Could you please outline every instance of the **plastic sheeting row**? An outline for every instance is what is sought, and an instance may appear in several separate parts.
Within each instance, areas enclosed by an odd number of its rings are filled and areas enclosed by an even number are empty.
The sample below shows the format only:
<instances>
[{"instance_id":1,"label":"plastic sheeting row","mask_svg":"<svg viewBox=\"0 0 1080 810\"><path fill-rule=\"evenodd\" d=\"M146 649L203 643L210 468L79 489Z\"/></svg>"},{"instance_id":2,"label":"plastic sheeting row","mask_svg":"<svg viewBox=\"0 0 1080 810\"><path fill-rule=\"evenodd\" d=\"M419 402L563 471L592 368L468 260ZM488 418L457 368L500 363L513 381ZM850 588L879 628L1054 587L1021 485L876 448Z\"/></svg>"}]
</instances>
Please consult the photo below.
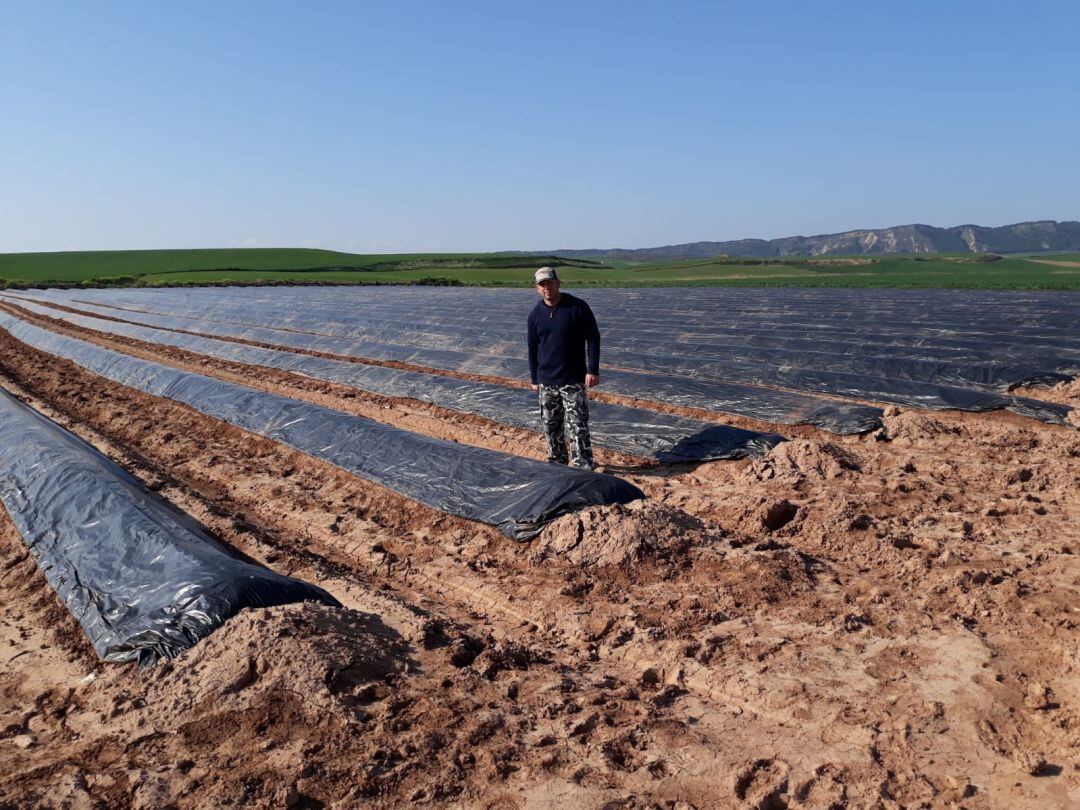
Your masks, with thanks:
<instances>
[{"instance_id":1,"label":"plastic sheeting row","mask_svg":"<svg viewBox=\"0 0 1080 810\"><path fill-rule=\"evenodd\" d=\"M412 433L363 418L131 357L37 327L0 312L0 325L17 339L45 352L68 359L99 375L137 390L182 402L203 413L294 448L440 511L497 526L512 539L529 539L540 532L544 524L567 512L593 505L627 503L645 496L629 482L609 475L562 467Z\"/></svg>"},{"instance_id":2,"label":"plastic sheeting row","mask_svg":"<svg viewBox=\"0 0 1080 810\"><path fill-rule=\"evenodd\" d=\"M1070 313L1070 302L1045 295L942 291L855 290L835 291L777 290L721 291L696 289L689 303L684 290L595 290L588 296L602 316L606 363L638 371L685 375L704 380L728 380L930 408L981 411L1005 408L1051 422L1064 423L1068 407L1000 394L1015 386L1059 382L1080 372L1080 334ZM364 289L326 296L317 291L272 289L236 302L235 291L108 291L93 298L122 305L253 325L265 325L409 346L520 357L520 323L531 300L509 291L428 291ZM294 305L281 306L288 294Z\"/></svg>"},{"instance_id":3,"label":"plastic sheeting row","mask_svg":"<svg viewBox=\"0 0 1080 810\"><path fill-rule=\"evenodd\" d=\"M957 349L972 362L998 363L1005 359L1038 356L1041 350L1066 351L1076 360L1080 339L1073 314L1080 303L1078 293L1016 293L973 291L742 289L697 288L692 291L676 289L591 289L586 296L601 313L605 341L622 349L629 340L660 341L671 347L748 337L757 345L791 346L809 340L811 347L825 352L841 346L844 354L897 353L906 358L910 345L935 357L950 358ZM159 290L104 290L73 293L69 295L139 309L167 308L171 312L194 311L213 319L224 319L241 304L246 315L268 310L280 315L279 325L300 328L313 318L361 326L395 321L395 329L464 324L477 335L489 331L519 333L521 316L535 300L528 292L500 290L416 290L397 288L265 288L163 289Z\"/></svg>"},{"instance_id":4,"label":"plastic sheeting row","mask_svg":"<svg viewBox=\"0 0 1080 810\"><path fill-rule=\"evenodd\" d=\"M763 421L789 425L808 424L839 434L865 433L881 426L881 408L733 382L703 379L689 376L604 369L604 391L641 400L744 416ZM527 379L527 367L523 359L468 351L402 346L374 341L358 340L271 327L220 322L191 317L119 310L49 294L32 297L46 303L61 303L87 312L167 329L181 329L202 335L241 339L279 347L315 351L352 358L400 362L433 369L514 379ZM21 293L16 300L27 298Z\"/></svg>"},{"instance_id":5,"label":"plastic sheeting row","mask_svg":"<svg viewBox=\"0 0 1080 810\"><path fill-rule=\"evenodd\" d=\"M917 349L896 344L897 334L886 335L893 345L873 345L874 335L848 334L844 341L804 323L799 333L792 333L792 323L771 322L769 333L760 326L746 334L735 334L747 326L704 324L712 329L688 333L693 324L680 322L680 333L671 335L661 324L642 321L639 314L606 304L602 313L614 322L604 326L605 360L618 367L672 371L710 378L727 377L802 387L801 381L784 377L794 367L818 372L855 374L909 382L1004 391L1019 385L1061 381L1080 370L1080 358L1054 357L1025 350L1023 362L992 356L1002 341L980 332L978 352L969 344L967 353L927 346L924 334ZM514 338L520 327L513 317L477 323L460 314L476 308L468 303L452 309L429 304L403 313L393 306L386 312L383 305L343 307L340 302L305 301L305 306L282 310L281 302L245 302L240 308L227 298L207 306L204 313L197 307L182 313L254 324L277 326L397 344L521 356L520 341ZM517 305L492 308L514 311Z\"/></svg>"},{"instance_id":6,"label":"plastic sheeting row","mask_svg":"<svg viewBox=\"0 0 1080 810\"><path fill-rule=\"evenodd\" d=\"M803 338L788 335L780 345L742 347L722 340L703 347L701 332L695 336L696 343L685 345L686 336L639 319L643 309L675 307L679 301L668 289L635 292L651 307L629 307L606 303L604 294L599 293L600 303L616 325L604 328L609 347L604 352L605 362L622 368L714 380L721 379L929 408L980 411L1007 409L1050 422L1064 423L1068 407L994 393L1020 385L1060 382L1080 371L1080 356L1069 356L1069 342L1079 337L1068 321L1060 318L1049 328L1059 358L1035 353L995 323L972 326L969 352L977 344L979 353L964 359L923 358L916 355L935 334L956 335L964 326L963 312L952 312L947 325L907 327L919 336L920 345L914 353L909 346L877 347L874 354L848 344L843 352L822 345L819 334L808 340L807 303L803 295L782 310L772 304L774 319L778 312L803 329ZM514 357L521 354L515 339L520 318L507 315L514 307L490 307L501 314L501 321L486 320L486 331L460 314L477 308L465 302L450 308L423 309L426 320L417 322L415 305L403 321L385 313L381 298L376 307L344 309L341 303L291 309L279 325L400 344L437 347ZM226 300L213 303L215 312L249 322L264 317L253 304L240 313ZM849 325L854 317L857 329L848 335L861 339L885 326L847 313ZM819 297L815 303L826 317L839 317L842 313ZM710 320L698 323L716 329L716 312L705 311ZM995 356L998 351L1016 356L1015 362L1003 362ZM790 329L792 325L774 321L769 326ZM891 338L896 339L900 331L893 325ZM477 293L453 291L458 296ZM633 323L632 331L619 325ZM622 297L631 291L616 291Z\"/></svg>"},{"instance_id":7,"label":"plastic sheeting row","mask_svg":"<svg viewBox=\"0 0 1080 810\"><path fill-rule=\"evenodd\" d=\"M51 586L78 621L101 659L115 662L137 660L144 665L175 656L197 643L242 609L312 600L335 606L339 603L322 589L276 573L244 559L206 534L198 523L145 489L139 482L92 447L0 389L0 499Z\"/></svg>"},{"instance_id":8,"label":"plastic sheeting row","mask_svg":"<svg viewBox=\"0 0 1080 810\"><path fill-rule=\"evenodd\" d=\"M91 329L152 343L178 347L212 357L283 370L343 384L381 395L410 398L463 412L475 414L505 424L535 430L539 423L535 395L522 389L287 352L69 313L25 301L16 302L25 309ZM758 456L782 440L780 436L624 406L595 402L590 404L593 445L668 462L686 462Z\"/></svg>"}]
</instances>

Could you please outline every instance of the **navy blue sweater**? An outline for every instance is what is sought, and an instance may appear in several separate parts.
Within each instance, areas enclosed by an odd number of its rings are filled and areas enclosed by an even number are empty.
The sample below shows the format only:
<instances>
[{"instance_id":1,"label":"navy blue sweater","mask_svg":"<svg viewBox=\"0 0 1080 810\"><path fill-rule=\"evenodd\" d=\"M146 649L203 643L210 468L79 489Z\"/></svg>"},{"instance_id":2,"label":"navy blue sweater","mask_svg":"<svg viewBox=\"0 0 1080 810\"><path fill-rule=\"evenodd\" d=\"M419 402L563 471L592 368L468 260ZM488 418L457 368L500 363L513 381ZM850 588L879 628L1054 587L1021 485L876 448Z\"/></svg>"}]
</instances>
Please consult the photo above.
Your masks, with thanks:
<instances>
[{"instance_id":1,"label":"navy blue sweater","mask_svg":"<svg viewBox=\"0 0 1080 810\"><path fill-rule=\"evenodd\" d=\"M562 293L556 307L548 307L541 299L528 317L528 350L531 380L533 384L557 386L584 382L586 373L599 374L600 335L594 315L586 302L567 293Z\"/></svg>"}]
</instances>

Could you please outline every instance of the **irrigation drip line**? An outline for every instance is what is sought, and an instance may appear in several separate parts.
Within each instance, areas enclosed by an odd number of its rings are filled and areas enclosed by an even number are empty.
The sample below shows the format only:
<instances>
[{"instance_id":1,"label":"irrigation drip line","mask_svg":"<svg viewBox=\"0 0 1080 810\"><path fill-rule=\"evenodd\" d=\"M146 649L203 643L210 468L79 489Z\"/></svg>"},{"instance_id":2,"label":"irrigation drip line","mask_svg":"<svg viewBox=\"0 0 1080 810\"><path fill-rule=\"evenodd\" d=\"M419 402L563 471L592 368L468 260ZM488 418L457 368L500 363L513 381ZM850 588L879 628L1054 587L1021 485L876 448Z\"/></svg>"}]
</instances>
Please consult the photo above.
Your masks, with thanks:
<instances>
[{"instance_id":1,"label":"irrigation drip line","mask_svg":"<svg viewBox=\"0 0 1080 810\"><path fill-rule=\"evenodd\" d=\"M132 357L36 327L5 313L0 313L0 326L30 346L71 361L99 375L145 393L181 402L207 415L297 449L418 502L447 513L497 526L508 536L521 541L536 536L547 523L561 515L587 506L625 503L645 497L637 487L615 476L564 467L416 434L360 417Z\"/></svg>"},{"instance_id":2,"label":"irrigation drip line","mask_svg":"<svg viewBox=\"0 0 1080 810\"><path fill-rule=\"evenodd\" d=\"M144 666L175 656L194 645L244 608L264 607L311 600L334 606L340 604L322 589L276 573L246 559L209 536L195 520L171 506L91 446L0 389L0 498L45 577L80 625L100 658L112 662L137 660Z\"/></svg>"}]
</instances>

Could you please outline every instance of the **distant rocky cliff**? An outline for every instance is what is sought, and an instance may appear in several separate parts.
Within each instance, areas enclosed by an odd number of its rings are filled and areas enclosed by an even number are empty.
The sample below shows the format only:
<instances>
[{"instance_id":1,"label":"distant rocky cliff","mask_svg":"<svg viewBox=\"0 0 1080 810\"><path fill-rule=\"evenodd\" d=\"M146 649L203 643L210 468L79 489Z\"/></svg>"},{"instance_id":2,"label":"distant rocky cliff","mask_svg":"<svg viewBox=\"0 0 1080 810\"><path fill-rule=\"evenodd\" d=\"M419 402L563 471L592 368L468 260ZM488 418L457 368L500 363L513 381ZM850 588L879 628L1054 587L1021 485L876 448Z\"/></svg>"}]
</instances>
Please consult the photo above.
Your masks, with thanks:
<instances>
[{"instance_id":1,"label":"distant rocky cliff","mask_svg":"<svg viewBox=\"0 0 1080 810\"><path fill-rule=\"evenodd\" d=\"M580 258L605 258L635 261L656 261L714 257L718 256L751 257L817 256L844 254L980 252L1002 253L1044 251L1080 251L1080 222L1047 220L1020 223L998 227L970 225L942 228L919 224L810 236L796 236L770 240L748 239L719 242L700 242L644 249L598 249L549 251L565 257Z\"/></svg>"}]
</instances>

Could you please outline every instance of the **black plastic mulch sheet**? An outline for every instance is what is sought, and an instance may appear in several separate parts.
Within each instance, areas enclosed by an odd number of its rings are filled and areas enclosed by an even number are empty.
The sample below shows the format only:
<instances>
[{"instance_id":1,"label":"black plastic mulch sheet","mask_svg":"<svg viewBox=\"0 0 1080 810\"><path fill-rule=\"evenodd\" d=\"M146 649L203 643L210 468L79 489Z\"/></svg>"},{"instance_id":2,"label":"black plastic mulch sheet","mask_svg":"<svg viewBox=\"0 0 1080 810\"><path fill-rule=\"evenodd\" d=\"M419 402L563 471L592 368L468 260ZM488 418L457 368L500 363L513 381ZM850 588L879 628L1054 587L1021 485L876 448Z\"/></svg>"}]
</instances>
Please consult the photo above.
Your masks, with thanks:
<instances>
[{"instance_id":1,"label":"black plastic mulch sheet","mask_svg":"<svg viewBox=\"0 0 1080 810\"><path fill-rule=\"evenodd\" d=\"M28 345L70 360L106 378L141 391L185 403L200 412L287 445L440 511L494 525L514 539L529 539L540 532L544 524L567 512L593 505L622 504L645 497L637 487L614 476L563 467L416 434L356 416L210 378L113 352L86 342L55 334L0 312L0 326Z\"/></svg>"},{"instance_id":2,"label":"black plastic mulch sheet","mask_svg":"<svg viewBox=\"0 0 1080 810\"><path fill-rule=\"evenodd\" d=\"M789 425L808 424L842 435L865 433L881 427L882 410L876 407L839 401L791 391L779 391L742 383L687 376L605 369L602 376L605 391L637 399L744 416L763 421ZM70 300L51 294L31 299L67 305L84 311L166 329L180 329L204 335L243 339L281 347L304 349L360 359L397 361L435 369L515 379L526 379L528 371L523 352L516 358L481 352L408 346L228 322L209 321L193 317L136 312L86 303L81 292L78 299ZM21 293L13 302L22 303L27 297Z\"/></svg>"},{"instance_id":3,"label":"black plastic mulch sheet","mask_svg":"<svg viewBox=\"0 0 1080 810\"><path fill-rule=\"evenodd\" d=\"M488 418L498 422L532 430L540 428L536 396L528 390L310 356L79 315L38 305L25 300L16 302L29 311L64 320L83 327L153 343L179 347L208 356L284 370L319 379L343 383L362 390L388 396L410 398ZM763 433L640 409L592 401L590 407L593 445L672 463L741 458L761 455L784 438L775 434Z\"/></svg>"},{"instance_id":4,"label":"black plastic mulch sheet","mask_svg":"<svg viewBox=\"0 0 1080 810\"><path fill-rule=\"evenodd\" d=\"M712 381L723 380L910 405L919 408L983 411L1005 408L1049 422L1064 423L1068 407L1005 395L1012 387L1068 380L1080 371L1079 296L1073 293L1017 293L939 290L835 290L696 288L686 289L589 290L585 295L599 314L604 340L603 362L622 368ZM534 298L522 291L490 290L326 289L277 290L100 291L92 300L116 306L181 314L235 324L261 325L437 350L521 357L520 326Z\"/></svg>"},{"instance_id":5,"label":"black plastic mulch sheet","mask_svg":"<svg viewBox=\"0 0 1080 810\"><path fill-rule=\"evenodd\" d=\"M594 289L581 293L604 315L603 332L614 348L639 348L652 343L679 355L702 348L729 348L747 345L850 355L854 359L876 355L906 357L911 346L919 347L918 356L997 364L1016 358L1051 357L1065 349L1075 358L1080 338L1068 314L1080 301L1078 293L1000 293L945 290L831 290L698 288L694 289ZM433 340L462 326L487 346L510 335L517 345L520 316L536 301L531 292L492 289L306 288L205 288L150 290L26 291L21 294L80 300L138 311L197 315L210 320L268 324L265 313L275 314L274 326L310 331L314 327L331 334L375 337L382 327L394 340L412 331L423 337L423 345L436 346Z\"/></svg>"},{"instance_id":6,"label":"black plastic mulch sheet","mask_svg":"<svg viewBox=\"0 0 1080 810\"><path fill-rule=\"evenodd\" d=\"M927 307L939 298L958 295L945 290L912 298L911 291L846 291L865 312L850 313L811 291L784 291L765 307L755 301L749 312L772 319L765 324L783 337L778 345L767 346L759 339L752 349L735 345L716 321L724 315L705 306L699 311L680 309L681 331L647 313L672 302L671 290L629 291L591 291L617 325L605 328L605 363L634 371L745 383L909 405L925 409L982 411L1007 409L1052 423L1066 424L1067 406L995 393L1020 385L1051 383L1069 379L1080 369L1080 337L1062 312L1054 312L1055 299L1004 299L1022 314L1000 307L989 316L968 311L986 302L986 293L963 295L947 315L922 314L909 323L887 314L895 292L908 308ZM513 365L521 350L512 338L515 321L505 313L514 307L488 306L502 315L486 316L481 329L459 313L472 307L438 302L424 308L422 317L391 300L402 292L394 291L390 300L352 312L338 300L311 301L309 306L291 308L284 317L273 318L273 325L406 345L501 356ZM199 315L246 323L265 321L271 309L255 300L240 307L226 298L207 300ZM1015 323L1018 317L1029 317L1049 325L1025 327L1022 341L1002 325ZM857 341L871 342L878 332L898 345L868 349ZM845 323L847 344L837 343L834 322ZM644 307L620 305L619 298L642 297ZM695 303L717 297L714 289L692 297ZM472 361L472 365L498 365L490 359ZM477 291L453 291L451 295L478 295ZM944 351L933 345L939 339L951 348ZM736 322L731 330L747 329L745 322Z\"/></svg>"},{"instance_id":7,"label":"black plastic mulch sheet","mask_svg":"<svg viewBox=\"0 0 1080 810\"><path fill-rule=\"evenodd\" d=\"M163 501L91 446L0 390L0 499L49 582L82 627L100 658L114 662L137 660L143 665L175 656L197 643L241 610L311 600L334 606L339 604L322 589L279 574L241 558L206 534L195 521Z\"/></svg>"}]
</instances>

